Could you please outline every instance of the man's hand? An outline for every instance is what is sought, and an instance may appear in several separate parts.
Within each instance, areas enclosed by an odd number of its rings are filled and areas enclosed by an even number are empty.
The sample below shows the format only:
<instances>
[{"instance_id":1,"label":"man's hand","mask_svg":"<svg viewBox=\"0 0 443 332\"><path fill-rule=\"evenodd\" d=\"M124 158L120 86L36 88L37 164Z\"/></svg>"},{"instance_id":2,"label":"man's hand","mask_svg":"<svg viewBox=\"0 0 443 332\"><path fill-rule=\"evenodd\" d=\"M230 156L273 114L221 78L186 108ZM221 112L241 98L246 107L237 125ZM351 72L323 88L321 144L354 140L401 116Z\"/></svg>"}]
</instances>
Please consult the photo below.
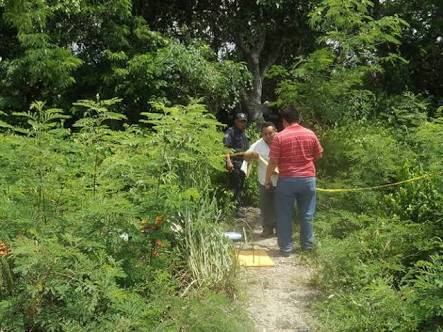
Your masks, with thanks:
<instances>
[{"instance_id":1,"label":"man's hand","mask_svg":"<svg viewBox=\"0 0 443 332\"><path fill-rule=\"evenodd\" d=\"M232 171L234 167L233 163L231 161L227 161L226 164L226 168L229 172L233 172Z\"/></svg>"},{"instance_id":2,"label":"man's hand","mask_svg":"<svg viewBox=\"0 0 443 332\"><path fill-rule=\"evenodd\" d=\"M226 155L226 164L225 166L228 171L228 172L232 172L232 171L234 167L234 166L230 157L230 155L228 152Z\"/></svg>"},{"instance_id":3,"label":"man's hand","mask_svg":"<svg viewBox=\"0 0 443 332\"><path fill-rule=\"evenodd\" d=\"M268 190L272 190L272 187L271 178L278 165L277 161L270 159L268 163L268 166L266 171L265 184L265 188L267 191L269 186L271 188Z\"/></svg>"},{"instance_id":4,"label":"man's hand","mask_svg":"<svg viewBox=\"0 0 443 332\"><path fill-rule=\"evenodd\" d=\"M264 186L266 191L272 191L273 189L272 183L268 182L270 183L265 183L265 184Z\"/></svg>"}]
</instances>

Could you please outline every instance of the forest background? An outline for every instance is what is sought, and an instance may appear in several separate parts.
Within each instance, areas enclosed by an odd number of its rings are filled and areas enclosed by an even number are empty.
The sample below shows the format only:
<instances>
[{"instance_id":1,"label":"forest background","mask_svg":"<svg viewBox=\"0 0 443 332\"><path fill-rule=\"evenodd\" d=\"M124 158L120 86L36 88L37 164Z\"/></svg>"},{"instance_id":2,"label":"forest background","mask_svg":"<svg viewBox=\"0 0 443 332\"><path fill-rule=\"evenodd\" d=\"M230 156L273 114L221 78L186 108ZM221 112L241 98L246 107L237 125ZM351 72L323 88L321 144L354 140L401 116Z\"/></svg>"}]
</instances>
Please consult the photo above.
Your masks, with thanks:
<instances>
[{"instance_id":1,"label":"forest background","mask_svg":"<svg viewBox=\"0 0 443 332\"><path fill-rule=\"evenodd\" d=\"M280 108L293 103L303 112L304 124L318 133L326 152L318 167L321 187L352 188L392 183L427 174L426 179L379 191L320 193L316 227L319 246L308 260L317 266L316 286L325 294L315 304L318 329L328 331L441 331L443 320L443 266L442 262L443 148L443 10L440 0L341 0L307 1L285 0L206 1L56 0L0 0L0 331L169 330L200 331L246 331L249 323L237 300L236 266L231 245L220 232L233 209L223 166L222 123L229 124L234 113L242 110L256 123L273 117ZM256 204L256 185L250 180L248 195L250 204ZM258 137L253 123L248 130L251 136Z\"/></svg>"}]
</instances>

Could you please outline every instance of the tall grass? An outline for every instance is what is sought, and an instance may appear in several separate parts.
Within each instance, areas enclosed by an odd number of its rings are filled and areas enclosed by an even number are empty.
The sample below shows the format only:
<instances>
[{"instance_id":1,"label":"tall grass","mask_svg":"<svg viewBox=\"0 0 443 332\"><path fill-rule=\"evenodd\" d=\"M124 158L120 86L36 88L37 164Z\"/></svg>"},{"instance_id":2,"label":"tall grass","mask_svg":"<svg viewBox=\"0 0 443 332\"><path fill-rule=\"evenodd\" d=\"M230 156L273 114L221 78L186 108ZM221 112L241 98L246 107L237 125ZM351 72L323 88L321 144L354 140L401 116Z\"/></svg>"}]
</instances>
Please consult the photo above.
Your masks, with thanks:
<instances>
[{"instance_id":1,"label":"tall grass","mask_svg":"<svg viewBox=\"0 0 443 332\"><path fill-rule=\"evenodd\" d=\"M234 285L237 268L234 251L232 244L223 234L220 226L221 212L218 208L216 199L208 195L204 195L197 206L184 210L182 216L182 245L181 250L186 259L187 269L190 275L190 284L200 288L207 288L228 290L232 290Z\"/></svg>"}]
</instances>

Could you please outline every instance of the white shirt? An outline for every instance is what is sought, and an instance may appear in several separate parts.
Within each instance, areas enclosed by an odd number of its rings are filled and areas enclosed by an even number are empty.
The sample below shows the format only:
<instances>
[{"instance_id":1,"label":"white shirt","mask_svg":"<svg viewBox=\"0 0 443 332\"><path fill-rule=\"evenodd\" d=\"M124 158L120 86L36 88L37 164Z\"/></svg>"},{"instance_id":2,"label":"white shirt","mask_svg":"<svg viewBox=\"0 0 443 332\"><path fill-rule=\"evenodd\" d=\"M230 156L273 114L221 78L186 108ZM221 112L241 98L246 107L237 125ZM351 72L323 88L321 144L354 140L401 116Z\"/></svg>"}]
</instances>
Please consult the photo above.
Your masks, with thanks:
<instances>
[{"instance_id":1,"label":"white shirt","mask_svg":"<svg viewBox=\"0 0 443 332\"><path fill-rule=\"evenodd\" d=\"M258 180L261 185L265 185L266 172L269 160L269 156L270 148L263 138L262 138L254 142L246 152L254 152L258 153L261 158L258 159ZM278 177L275 173L271 178L273 186L276 186Z\"/></svg>"}]
</instances>

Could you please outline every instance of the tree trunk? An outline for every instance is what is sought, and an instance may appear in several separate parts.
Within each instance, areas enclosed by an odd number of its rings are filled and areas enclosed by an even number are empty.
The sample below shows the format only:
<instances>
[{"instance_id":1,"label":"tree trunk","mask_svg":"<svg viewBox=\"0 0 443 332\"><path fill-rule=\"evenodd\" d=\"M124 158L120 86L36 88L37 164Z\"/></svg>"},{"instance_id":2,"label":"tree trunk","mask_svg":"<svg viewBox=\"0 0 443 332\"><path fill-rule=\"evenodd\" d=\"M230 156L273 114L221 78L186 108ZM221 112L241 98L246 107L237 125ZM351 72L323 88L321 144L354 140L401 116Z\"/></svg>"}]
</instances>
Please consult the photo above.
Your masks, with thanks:
<instances>
[{"instance_id":1,"label":"tree trunk","mask_svg":"<svg viewBox=\"0 0 443 332\"><path fill-rule=\"evenodd\" d=\"M243 93L243 102L246 107L248 115L249 120L254 122L261 123L263 122L263 116L261 110L262 99L261 101L262 94L263 78L260 69L260 60L258 54L250 54L248 61L248 68L252 75L251 87Z\"/></svg>"},{"instance_id":2,"label":"tree trunk","mask_svg":"<svg viewBox=\"0 0 443 332\"><path fill-rule=\"evenodd\" d=\"M242 101L247 111L249 120L257 123L258 125L264 122L262 111L262 94L263 80L266 73L270 66L274 64L280 53L283 43L283 38L281 36L272 35L270 36L264 33L259 38L253 48L248 48L240 38L238 43L243 55L246 59L248 68L252 76L251 87L242 94Z\"/></svg>"}]
</instances>

